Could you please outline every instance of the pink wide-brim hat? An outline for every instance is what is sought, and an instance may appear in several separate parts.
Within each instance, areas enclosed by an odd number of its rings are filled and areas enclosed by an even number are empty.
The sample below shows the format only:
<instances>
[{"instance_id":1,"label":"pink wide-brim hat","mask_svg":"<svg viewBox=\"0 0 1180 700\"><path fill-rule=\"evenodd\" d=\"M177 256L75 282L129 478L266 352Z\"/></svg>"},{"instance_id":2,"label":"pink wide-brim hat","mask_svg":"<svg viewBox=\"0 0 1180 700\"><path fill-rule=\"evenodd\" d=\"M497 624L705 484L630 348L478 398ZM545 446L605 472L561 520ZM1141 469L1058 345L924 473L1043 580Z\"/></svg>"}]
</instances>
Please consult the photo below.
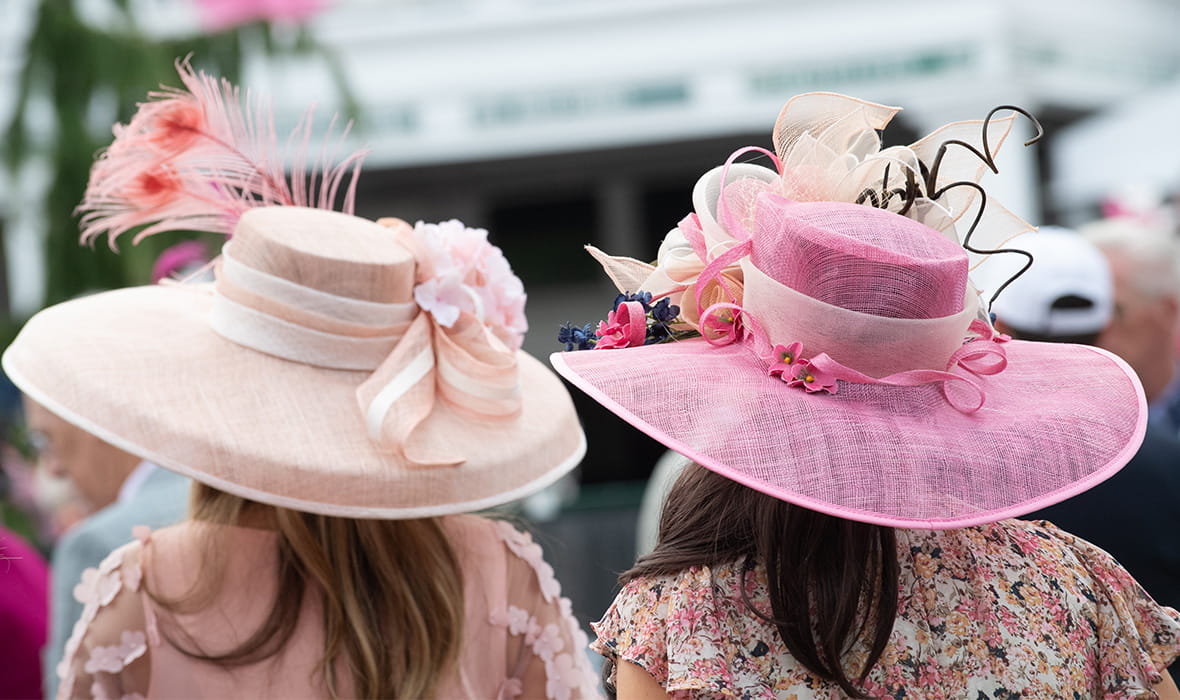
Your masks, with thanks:
<instances>
[{"instance_id":1,"label":"pink wide-brim hat","mask_svg":"<svg viewBox=\"0 0 1180 700\"><path fill-rule=\"evenodd\" d=\"M670 235L657 268L593 251L619 284L629 278L679 282L656 292L676 292L680 306L694 304L692 284L707 284L694 276L707 264L732 271L733 301L694 314L712 321L698 324L708 336L633 347L555 353L550 360L559 373L589 396L654 439L714 472L784 501L841 518L893 527L939 529L971 526L1029 513L1091 488L1115 473L1136 453L1146 427L1146 401L1137 376L1120 357L1090 346L1016 341L995 334L968 278L969 256L954 237L911 218L871 206L837 201L792 202L773 187L774 172L735 167L734 181L720 168L701 179L695 216L681 223L700 258L691 277ZM735 191L746 205L724 228L718 202L720 191ZM735 238L719 243L725 228Z\"/></svg>"},{"instance_id":2,"label":"pink wide-brim hat","mask_svg":"<svg viewBox=\"0 0 1180 700\"><path fill-rule=\"evenodd\" d=\"M533 357L496 343L470 318L444 329L414 303L412 291L420 265L397 234L410 228L399 221L386 226L340 213L295 207L266 207L246 211L223 255L214 285L171 284L123 289L68 301L35 314L3 355L3 370L24 393L64 419L126 451L221 490L267 504L339 517L402 519L480 510L524 497L548 485L575 467L585 452L585 440L569 396L558 377Z\"/></svg>"}]
</instances>

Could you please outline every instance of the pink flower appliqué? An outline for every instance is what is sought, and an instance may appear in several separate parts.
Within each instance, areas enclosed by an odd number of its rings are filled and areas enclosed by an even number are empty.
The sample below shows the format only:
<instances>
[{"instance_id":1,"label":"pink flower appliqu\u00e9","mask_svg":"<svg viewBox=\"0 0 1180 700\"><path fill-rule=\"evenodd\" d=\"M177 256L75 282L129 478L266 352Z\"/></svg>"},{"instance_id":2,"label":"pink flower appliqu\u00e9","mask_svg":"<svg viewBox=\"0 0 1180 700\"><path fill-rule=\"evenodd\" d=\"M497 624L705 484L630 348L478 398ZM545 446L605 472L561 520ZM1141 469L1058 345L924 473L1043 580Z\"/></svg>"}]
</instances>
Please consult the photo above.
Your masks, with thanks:
<instances>
[{"instance_id":1,"label":"pink flower appliqu\u00e9","mask_svg":"<svg viewBox=\"0 0 1180 700\"><path fill-rule=\"evenodd\" d=\"M511 634L516 635L523 635L529 632L531 617L527 611L516 606L509 606L507 613L507 626Z\"/></svg>"},{"instance_id":2,"label":"pink flower appliqu\u00e9","mask_svg":"<svg viewBox=\"0 0 1180 700\"><path fill-rule=\"evenodd\" d=\"M116 673L120 672L130 663L144 654L147 650L145 633L138 631L132 631L124 630L121 635L120 645L94 647L84 666L85 672L91 674L99 672Z\"/></svg>"},{"instance_id":3,"label":"pink flower appliqu\u00e9","mask_svg":"<svg viewBox=\"0 0 1180 700\"><path fill-rule=\"evenodd\" d=\"M642 304L636 301L628 301L620 304L616 310L609 312L606 321L600 321L596 334L598 339L594 349L611 349L641 346L645 342L647 330L647 319Z\"/></svg>"},{"instance_id":4,"label":"pink flower appliqu\u00e9","mask_svg":"<svg viewBox=\"0 0 1180 700\"><path fill-rule=\"evenodd\" d=\"M524 312L526 297L522 282L512 271L501 250L489 242L487 229L468 228L461 221L454 219L436 224L430 224L419 221L414 228L414 236L425 255L429 277L421 281L414 289L414 298L421 308L431 313L439 324L448 328L454 325L461 313L467 312L473 315L512 350L519 349L528 327Z\"/></svg>"},{"instance_id":5,"label":"pink flower appliqu\u00e9","mask_svg":"<svg viewBox=\"0 0 1180 700\"><path fill-rule=\"evenodd\" d=\"M830 373L825 371L806 360L796 360L794 364L797 368L793 379L787 382L789 387L802 387L809 393L814 393L822 391L832 394L837 393L836 378Z\"/></svg>"},{"instance_id":6,"label":"pink flower appliqu\u00e9","mask_svg":"<svg viewBox=\"0 0 1180 700\"><path fill-rule=\"evenodd\" d=\"M798 364L801 360L802 342L794 342L787 345L776 344L773 351L774 361L768 372L770 376L777 377L789 382L796 372Z\"/></svg>"},{"instance_id":7,"label":"pink flower appliqu\u00e9","mask_svg":"<svg viewBox=\"0 0 1180 700\"><path fill-rule=\"evenodd\" d=\"M579 687L583 679L583 671L578 667L570 653L563 653L556 656L551 663L546 666L546 695L554 700L568 700L573 690Z\"/></svg>"},{"instance_id":8,"label":"pink flower appliqu\u00e9","mask_svg":"<svg viewBox=\"0 0 1180 700\"><path fill-rule=\"evenodd\" d=\"M90 605L100 607L109 604L118 593L121 587L121 582L117 573L112 570L104 571L94 568L89 568L83 571L81 580L72 591L76 600L84 605Z\"/></svg>"},{"instance_id":9,"label":"pink flower appliqu\u00e9","mask_svg":"<svg viewBox=\"0 0 1180 700\"><path fill-rule=\"evenodd\" d=\"M723 301L710 306L701 313L699 328L702 335L712 344L718 346L727 345L742 339L744 332L741 306Z\"/></svg>"},{"instance_id":10,"label":"pink flower appliqu\u00e9","mask_svg":"<svg viewBox=\"0 0 1180 700\"><path fill-rule=\"evenodd\" d=\"M549 662L553 660L555 656L563 650L565 643L560 630L556 624L551 623L544 626L540 634L532 645L534 653L545 662Z\"/></svg>"},{"instance_id":11,"label":"pink flower appliqu\u00e9","mask_svg":"<svg viewBox=\"0 0 1180 700\"><path fill-rule=\"evenodd\" d=\"M528 564L533 569L543 596L546 602L551 602L560 595L561 588L553 569L544 559L542 548L532 540L531 536L516 529L511 525L505 522L497 522L496 526L498 535L508 548L517 556Z\"/></svg>"}]
</instances>

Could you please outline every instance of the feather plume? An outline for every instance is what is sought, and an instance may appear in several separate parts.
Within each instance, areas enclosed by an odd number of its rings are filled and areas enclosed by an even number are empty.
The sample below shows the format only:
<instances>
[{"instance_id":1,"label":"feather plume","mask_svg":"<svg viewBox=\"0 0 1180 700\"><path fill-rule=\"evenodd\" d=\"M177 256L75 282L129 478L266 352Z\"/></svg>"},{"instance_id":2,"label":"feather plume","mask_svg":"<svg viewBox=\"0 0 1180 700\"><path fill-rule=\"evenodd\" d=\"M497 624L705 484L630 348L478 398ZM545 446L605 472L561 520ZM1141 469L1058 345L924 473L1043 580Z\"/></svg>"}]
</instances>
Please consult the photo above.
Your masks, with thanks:
<instances>
[{"instance_id":1,"label":"feather plume","mask_svg":"<svg viewBox=\"0 0 1180 700\"><path fill-rule=\"evenodd\" d=\"M332 118L318 162L309 163L308 150L312 135L314 108L309 109L286 141L285 150L290 154L291 175L278 145L271 103L224 80L194 71L187 58L175 63L184 89L168 88L150 93L128 124L114 126L115 139L94 164L83 200L75 211L81 213L81 240L88 243L107 233L112 249L118 236L138 228L134 243L154 233L173 230L200 230L231 234L241 214L254 206L283 205L333 209L347 178L341 210L352 214L358 174L367 150L335 158L352 124L347 125L335 136L337 119Z\"/></svg>"}]
</instances>

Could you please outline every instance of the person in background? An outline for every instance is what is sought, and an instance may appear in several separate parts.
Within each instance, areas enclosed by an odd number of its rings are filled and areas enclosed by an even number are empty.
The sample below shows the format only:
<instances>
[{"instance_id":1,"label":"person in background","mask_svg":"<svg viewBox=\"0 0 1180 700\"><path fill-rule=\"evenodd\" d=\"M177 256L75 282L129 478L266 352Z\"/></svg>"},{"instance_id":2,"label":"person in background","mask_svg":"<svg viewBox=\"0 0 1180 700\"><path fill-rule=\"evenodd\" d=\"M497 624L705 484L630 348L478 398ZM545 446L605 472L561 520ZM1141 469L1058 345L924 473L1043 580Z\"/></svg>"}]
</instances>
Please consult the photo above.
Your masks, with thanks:
<instances>
[{"instance_id":1,"label":"person in background","mask_svg":"<svg viewBox=\"0 0 1180 700\"><path fill-rule=\"evenodd\" d=\"M1150 424L1142 445L1123 470L1093 488L1067 500L1022 517L1028 520L1045 520L1110 552L1158 602L1174 607L1180 606L1180 539L1174 535L1180 528L1180 451L1180 440L1158 427ZM1111 271L1106 257L1087 239L1068 229L1044 227L1039 232L1026 234L1004 246L1029 252L1034 259L1031 267L1002 290L990 305L997 329L1017 339L1096 345L1111 321L1115 304ZM1026 258L1006 253L988 260L977 271L976 281L986 300L1021 267Z\"/></svg>"},{"instance_id":2,"label":"person in background","mask_svg":"<svg viewBox=\"0 0 1180 700\"><path fill-rule=\"evenodd\" d=\"M1180 321L1180 261L1174 233L1161 226L1122 216L1094 222L1080 228L1079 232L1098 247L1109 261L1114 293L1113 313L1110 323L1099 335L1096 344L1120 356L1128 362L1140 377L1149 403L1149 422L1174 436L1180 436L1180 374L1177 370L1176 351Z\"/></svg>"},{"instance_id":3,"label":"person in background","mask_svg":"<svg viewBox=\"0 0 1180 700\"><path fill-rule=\"evenodd\" d=\"M67 422L26 396L24 400L26 424L38 453L38 467L71 482L90 514L65 532L54 546L51 558L51 592L49 644L45 648L43 671L47 698L55 696L58 683L57 671L68 639L83 610L83 605L75 597L74 590L84 571L95 567L114 550L132 540L132 529L140 525L156 528L173 524L183 519L187 510L190 481L130 454Z\"/></svg>"}]
</instances>

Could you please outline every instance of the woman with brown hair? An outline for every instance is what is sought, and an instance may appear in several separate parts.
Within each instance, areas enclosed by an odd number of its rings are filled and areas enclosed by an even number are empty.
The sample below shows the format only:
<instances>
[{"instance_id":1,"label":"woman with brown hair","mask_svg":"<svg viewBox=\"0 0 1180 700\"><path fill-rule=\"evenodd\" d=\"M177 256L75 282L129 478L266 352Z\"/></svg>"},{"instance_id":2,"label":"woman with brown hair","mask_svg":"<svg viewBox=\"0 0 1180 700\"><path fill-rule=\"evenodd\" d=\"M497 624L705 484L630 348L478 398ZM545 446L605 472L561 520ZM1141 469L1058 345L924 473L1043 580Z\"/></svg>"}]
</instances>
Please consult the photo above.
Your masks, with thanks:
<instances>
[{"instance_id":1,"label":"woman with brown hair","mask_svg":"<svg viewBox=\"0 0 1180 700\"><path fill-rule=\"evenodd\" d=\"M1147 413L1140 383L1122 359L1088 346L1017 341L996 333L967 274L970 266L1007 253L1000 245L1026 227L992 202L985 217L979 178L1011 124L1012 118L951 125L908 147L881 150L878 133L898 110L823 92L791 99L775 127L774 170L732 160L704 176L694 192L695 211L667 236L655 265L593 252L624 292L595 334L576 339L584 349L553 355L558 373L645 433L692 460L666 498L656 548L621 577L622 589L596 629L595 650L607 657L606 681L619 698L1097 698L1180 697L1166 669L1180 652L1180 612L1159 605L1105 552L1050 525L1011 519L1084 491L1119 470L1133 454L1144 434Z\"/></svg>"},{"instance_id":2,"label":"woman with brown hair","mask_svg":"<svg viewBox=\"0 0 1180 700\"><path fill-rule=\"evenodd\" d=\"M84 210L85 237L150 223L149 231L202 226L234 234L216 264L214 282L152 285L98 294L48 308L32 318L3 356L4 370L26 394L67 421L137 456L195 479L190 519L179 525L137 537L84 575L74 593L85 605L59 670L62 698L428 698L594 697L597 693L582 634L538 545L507 523L466 514L523 497L557 480L577 464L586 448L570 398L555 375L519 349L525 329L523 288L485 231L453 221L412 226L393 218L378 223L330 210L345 167L305 180L299 164L290 184L278 158L265 147L265 118L235 111L236 90L180 66L188 91L166 92L144 106L95 167Z\"/></svg>"}]
</instances>

